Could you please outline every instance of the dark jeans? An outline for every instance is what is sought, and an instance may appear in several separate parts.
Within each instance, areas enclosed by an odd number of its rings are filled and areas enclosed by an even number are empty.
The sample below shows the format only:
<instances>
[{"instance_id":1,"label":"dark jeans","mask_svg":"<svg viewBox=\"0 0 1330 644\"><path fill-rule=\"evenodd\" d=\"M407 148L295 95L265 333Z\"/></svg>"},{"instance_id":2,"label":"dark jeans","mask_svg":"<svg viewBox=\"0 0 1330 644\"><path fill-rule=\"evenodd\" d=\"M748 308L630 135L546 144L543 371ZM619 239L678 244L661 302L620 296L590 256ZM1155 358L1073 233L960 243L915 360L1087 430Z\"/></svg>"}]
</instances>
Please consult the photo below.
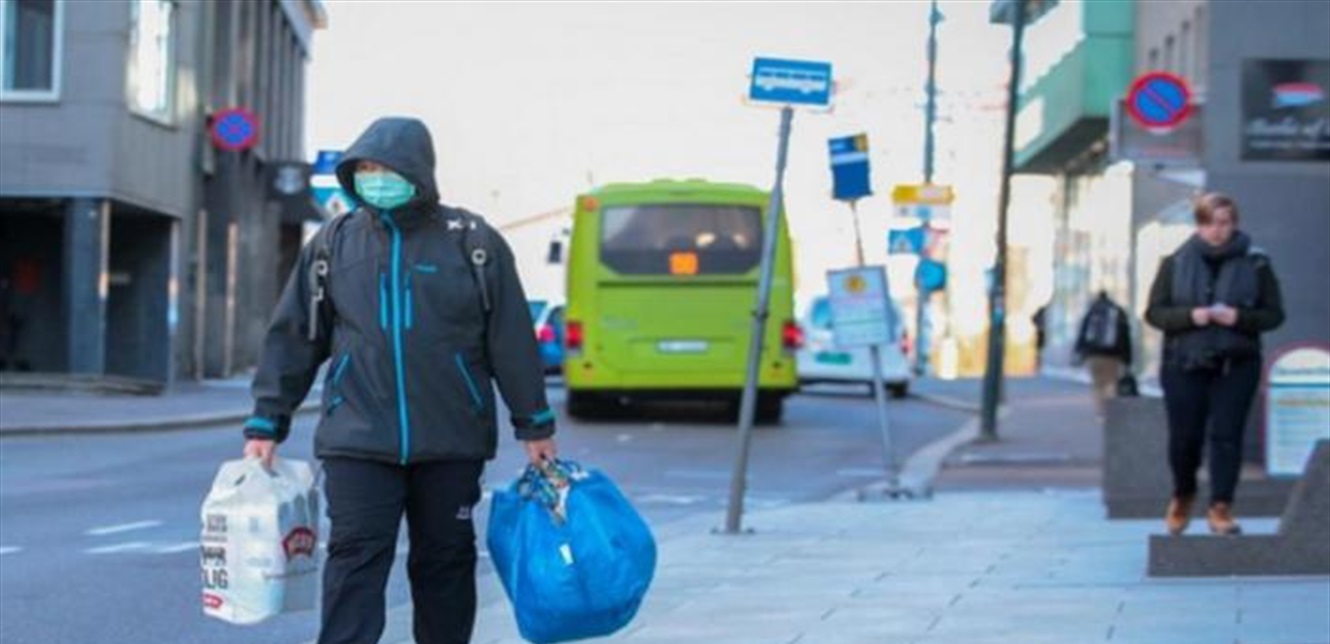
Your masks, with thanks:
<instances>
[{"instance_id":1,"label":"dark jeans","mask_svg":"<svg viewBox=\"0 0 1330 644\"><path fill-rule=\"evenodd\" d=\"M1161 369L1161 384L1164 391L1169 427L1169 458L1174 480L1174 495L1191 496L1197 492L1197 472L1202 462L1203 449L1208 442L1209 449L1208 460L1212 502L1233 503L1242 461L1244 429L1261 373L1261 359L1254 357L1230 360L1213 369L1183 370L1180 366L1167 364Z\"/></svg>"},{"instance_id":2,"label":"dark jeans","mask_svg":"<svg viewBox=\"0 0 1330 644\"><path fill-rule=\"evenodd\" d=\"M482 461L455 461L418 464L405 467L355 459L329 459L325 461L326 491L331 529L324 578L322 616L319 644L371 644L378 642L385 627L386 611L385 590L394 558L400 522L405 513L409 528L410 550L407 564L414 606L414 637L419 644L462 644L470 641L476 612L475 572L477 556L471 510L480 499L480 479L484 465Z\"/></svg>"}]
</instances>

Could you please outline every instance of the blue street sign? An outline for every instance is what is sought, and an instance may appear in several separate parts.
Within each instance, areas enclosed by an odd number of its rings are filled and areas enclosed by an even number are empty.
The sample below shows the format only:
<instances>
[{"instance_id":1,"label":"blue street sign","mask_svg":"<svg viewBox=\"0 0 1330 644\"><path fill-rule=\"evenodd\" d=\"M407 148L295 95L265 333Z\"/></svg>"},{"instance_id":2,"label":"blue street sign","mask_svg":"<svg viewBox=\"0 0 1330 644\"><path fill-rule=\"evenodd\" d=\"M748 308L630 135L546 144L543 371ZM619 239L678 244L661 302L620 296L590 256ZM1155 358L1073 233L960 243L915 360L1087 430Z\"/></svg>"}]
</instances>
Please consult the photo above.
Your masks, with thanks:
<instances>
[{"instance_id":1,"label":"blue street sign","mask_svg":"<svg viewBox=\"0 0 1330 644\"><path fill-rule=\"evenodd\" d=\"M325 211L334 217L349 211L355 206L346 193L342 190L335 173L336 167L344 155L341 150L320 150L317 155L312 170L310 182L314 199Z\"/></svg>"},{"instance_id":2,"label":"blue street sign","mask_svg":"<svg viewBox=\"0 0 1330 644\"><path fill-rule=\"evenodd\" d=\"M838 200L853 201L872 194L869 172L868 143L866 133L853 136L829 139L830 162L833 176L833 197Z\"/></svg>"},{"instance_id":3,"label":"blue street sign","mask_svg":"<svg viewBox=\"0 0 1330 644\"><path fill-rule=\"evenodd\" d=\"M335 175L336 164L342 159L343 151L337 150L320 150L317 155L311 172L316 175Z\"/></svg>"},{"instance_id":4,"label":"blue street sign","mask_svg":"<svg viewBox=\"0 0 1330 644\"><path fill-rule=\"evenodd\" d=\"M922 256L915 272L915 281L918 288L923 291L930 292L944 289L947 281L947 268L945 264Z\"/></svg>"},{"instance_id":5,"label":"blue street sign","mask_svg":"<svg viewBox=\"0 0 1330 644\"><path fill-rule=\"evenodd\" d=\"M907 229L896 229L888 231L888 254L921 254L927 242L927 231L923 226Z\"/></svg>"},{"instance_id":6,"label":"blue street sign","mask_svg":"<svg viewBox=\"0 0 1330 644\"><path fill-rule=\"evenodd\" d=\"M756 58L753 63L749 99L755 101L797 105L829 106L832 87L832 67L830 63L822 62L787 60L767 58Z\"/></svg>"}]
</instances>

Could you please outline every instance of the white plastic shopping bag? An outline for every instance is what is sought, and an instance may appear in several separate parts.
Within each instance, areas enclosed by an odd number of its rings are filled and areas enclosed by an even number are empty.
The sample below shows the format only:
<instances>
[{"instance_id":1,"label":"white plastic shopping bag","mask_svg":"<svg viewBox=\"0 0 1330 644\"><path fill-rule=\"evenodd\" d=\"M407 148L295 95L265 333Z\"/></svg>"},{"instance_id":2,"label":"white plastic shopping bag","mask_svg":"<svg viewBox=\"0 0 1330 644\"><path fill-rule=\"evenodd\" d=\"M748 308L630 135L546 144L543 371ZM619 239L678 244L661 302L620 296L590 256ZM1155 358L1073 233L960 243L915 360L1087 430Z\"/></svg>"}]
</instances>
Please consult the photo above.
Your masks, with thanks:
<instances>
[{"instance_id":1,"label":"white plastic shopping bag","mask_svg":"<svg viewBox=\"0 0 1330 644\"><path fill-rule=\"evenodd\" d=\"M225 462L221 467L202 507L201 563L203 588L202 599L204 614L237 624L254 624L278 614L315 608L318 587L318 535L320 505L314 472L308 462L276 458L270 471L255 458Z\"/></svg>"}]
</instances>

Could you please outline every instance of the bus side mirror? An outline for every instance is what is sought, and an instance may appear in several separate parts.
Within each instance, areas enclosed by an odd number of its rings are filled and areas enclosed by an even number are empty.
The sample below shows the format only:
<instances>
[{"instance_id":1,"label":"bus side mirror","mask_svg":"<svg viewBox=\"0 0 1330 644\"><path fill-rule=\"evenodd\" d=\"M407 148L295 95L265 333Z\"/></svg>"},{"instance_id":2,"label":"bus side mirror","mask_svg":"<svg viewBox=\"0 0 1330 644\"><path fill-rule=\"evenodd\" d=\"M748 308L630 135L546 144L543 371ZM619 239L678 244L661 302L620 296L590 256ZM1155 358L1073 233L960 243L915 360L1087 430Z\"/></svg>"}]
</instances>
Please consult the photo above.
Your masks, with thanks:
<instances>
[{"instance_id":1,"label":"bus side mirror","mask_svg":"<svg viewBox=\"0 0 1330 644\"><path fill-rule=\"evenodd\" d=\"M547 264L560 264L563 260L563 244L561 240L556 239L551 241L548 248L547 257Z\"/></svg>"}]
</instances>

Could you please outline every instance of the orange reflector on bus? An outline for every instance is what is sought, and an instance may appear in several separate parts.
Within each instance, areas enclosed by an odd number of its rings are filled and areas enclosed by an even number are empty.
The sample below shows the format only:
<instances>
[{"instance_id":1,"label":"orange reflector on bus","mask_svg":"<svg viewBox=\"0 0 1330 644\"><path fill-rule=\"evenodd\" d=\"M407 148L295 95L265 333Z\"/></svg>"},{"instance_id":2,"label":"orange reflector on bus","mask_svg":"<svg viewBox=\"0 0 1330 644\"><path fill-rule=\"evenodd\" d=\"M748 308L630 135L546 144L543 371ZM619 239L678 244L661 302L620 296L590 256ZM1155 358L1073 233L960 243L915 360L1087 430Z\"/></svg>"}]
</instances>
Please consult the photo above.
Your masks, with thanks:
<instances>
[{"instance_id":1,"label":"orange reflector on bus","mask_svg":"<svg viewBox=\"0 0 1330 644\"><path fill-rule=\"evenodd\" d=\"M677 252L671 254L669 258L670 264L670 272L674 275L696 275L698 271L698 257L696 253L692 252Z\"/></svg>"},{"instance_id":2,"label":"orange reflector on bus","mask_svg":"<svg viewBox=\"0 0 1330 644\"><path fill-rule=\"evenodd\" d=\"M580 209L584 212L593 212L599 210L599 204L597 199L591 196L582 196L580 202Z\"/></svg>"}]
</instances>

